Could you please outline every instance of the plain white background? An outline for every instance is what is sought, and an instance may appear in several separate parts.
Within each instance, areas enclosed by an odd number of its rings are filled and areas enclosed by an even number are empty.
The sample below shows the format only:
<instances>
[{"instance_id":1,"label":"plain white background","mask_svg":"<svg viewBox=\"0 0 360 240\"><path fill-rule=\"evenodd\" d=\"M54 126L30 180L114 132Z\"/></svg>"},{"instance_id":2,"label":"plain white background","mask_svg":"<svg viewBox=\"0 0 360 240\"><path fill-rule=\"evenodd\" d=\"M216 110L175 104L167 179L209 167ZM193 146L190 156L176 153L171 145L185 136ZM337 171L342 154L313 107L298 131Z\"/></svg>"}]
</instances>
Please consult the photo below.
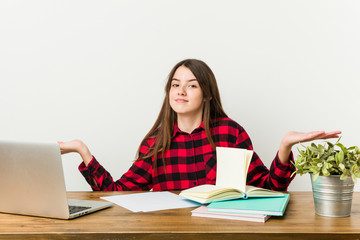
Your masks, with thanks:
<instances>
[{"instance_id":1,"label":"plain white background","mask_svg":"<svg viewBox=\"0 0 360 240\"><path fill-rule=\"evenodd\" d=\"M48 0L20 1L0 1L0 138L4 140L48 141L66 141L74 139L82 139L105 168L117 179L129 168L134 159L139 143L155 121L164 96L164 87L168 73L177 62L186 58L196 58L205 61L213 70L217 78L224 107L228 115L243 126L250 135L255 149L265 164L269 166L285 133L291 130L303 131L322 130L343 130L342 141L345 145L360 145L360 110L359 106L360 70L360 1L311 0L307 1L269 0L244 1L184 0L179 1L159 0L60 1ZM77 169L81 161L77 154L63 155L67 190L91 190ZM309 175L296 177L288 190L311 190Z\"/></svg>"}]
</instances>

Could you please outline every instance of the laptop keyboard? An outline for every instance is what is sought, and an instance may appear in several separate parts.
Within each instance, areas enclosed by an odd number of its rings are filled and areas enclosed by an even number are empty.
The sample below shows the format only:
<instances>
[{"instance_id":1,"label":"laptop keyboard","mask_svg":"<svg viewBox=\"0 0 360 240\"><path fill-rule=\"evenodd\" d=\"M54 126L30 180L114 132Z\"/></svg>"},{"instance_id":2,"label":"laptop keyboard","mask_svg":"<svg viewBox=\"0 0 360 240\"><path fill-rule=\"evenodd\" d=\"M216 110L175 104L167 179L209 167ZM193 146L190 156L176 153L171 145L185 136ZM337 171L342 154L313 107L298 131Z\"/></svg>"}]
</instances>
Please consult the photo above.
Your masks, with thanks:
<instances>
[{"instance_id":1,"label":"laptop keyboard","mask_svg":"<svg viewBox=\"0 0 360 240\"><path fill-rule=\"evenodd\" d=\"M72 214L88 209L92 208L91 207L77 206L70 206L69 204L69 208L70 214Z\"/></svg>"}]
</instances>

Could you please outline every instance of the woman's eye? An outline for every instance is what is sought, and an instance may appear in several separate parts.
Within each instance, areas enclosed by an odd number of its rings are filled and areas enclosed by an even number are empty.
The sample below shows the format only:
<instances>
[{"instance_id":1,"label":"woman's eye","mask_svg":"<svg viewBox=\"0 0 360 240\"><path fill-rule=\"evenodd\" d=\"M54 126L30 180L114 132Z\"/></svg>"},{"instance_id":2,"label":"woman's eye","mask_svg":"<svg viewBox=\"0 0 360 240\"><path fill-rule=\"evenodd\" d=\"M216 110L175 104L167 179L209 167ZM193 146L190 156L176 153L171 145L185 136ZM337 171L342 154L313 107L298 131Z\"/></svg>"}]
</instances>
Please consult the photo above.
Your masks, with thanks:
<instances>
[{"instance_id":1,"label":"woman's eye","mask_svg":"<svg viewBox=\"0 0 360 240\"><path fill-rule=\"evenodd\" d=\"M189 85L190 88L196 88L198 86L194 85Z\"/></svg>"},{"instance_id":2,"label":"woman's eye","mask_svg":"<svg viewBox=\"0 0 360 240\"><path fill-rule=\"evenodd\" d=\"M180 85L178 84L172 84L172 87L178 87Z\"/></svg>"}]
</instances>

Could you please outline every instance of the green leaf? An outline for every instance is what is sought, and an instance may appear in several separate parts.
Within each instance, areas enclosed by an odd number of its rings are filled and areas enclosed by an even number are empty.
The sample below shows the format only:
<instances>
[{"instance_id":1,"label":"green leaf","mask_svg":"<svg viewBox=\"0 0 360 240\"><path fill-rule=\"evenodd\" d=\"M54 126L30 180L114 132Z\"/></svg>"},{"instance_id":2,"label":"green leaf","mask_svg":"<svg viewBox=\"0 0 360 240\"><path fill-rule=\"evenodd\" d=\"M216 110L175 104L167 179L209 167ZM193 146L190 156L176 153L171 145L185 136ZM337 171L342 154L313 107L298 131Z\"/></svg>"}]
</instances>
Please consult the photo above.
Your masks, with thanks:
<instances>
[{"instance_id":1,"label":"green leaf","mask_svg":"<svg viewBox=\"0 0 360 240\"><path fill-rule=\"evenodd\" d=\"M318 172L317 168L315 166L311 166L309 170L311 172L315 174L317 172Z\"/></svg>"},{"instance_id":2,"label":"green leaf","mask_svg":"<svg viewBox=\"0 0 360 240\"><path fill-rule=\"evenodd\" d=\"M341 170L344 170L345 169L345 165L342 163L340 163L339 166Z\"/></svg>"},{"instance_id":3,"label":"green leaf","mask_svg":"<svg viewBox=\"0 0 360 240\"><path fill-rule=\"evenodd\" d=\"M360 154L360 150L359 147L355 146L355 152L356 154Z\"/></svg>"},{"instance_id":4,"label":"green leaf","mask_svg":"<svg viewBox=\"0 0 360 240\"><path fill-rule=\"evenodd\" d=\"M337 143L336 146L340 147L342 151L343 149L343 151L347 150L346 147L344 147L341 143Z\"/></svg>"},{"instance_id":5,"label":"green leaf","mask_svg":"<svg viewBox=\"0 0 360 240\"><path fill-rule=\"evenodd\" d=\"M319 145L318 148L318 150L320 154L324 154L326 150L324 146L323 145Z\"/></svg>"},{"instance_id":6,"label":"green leaf","mask_svg":"<svg viewBox=\"0 0 360 240\"><path fill-rule=\"evenodd\" d=\"M355 174L352 174L351 176L354 183L357 183L357 176L356 178Z\"/></svg>"},{"instance_id":7,"label":"green leaf","mask_svg":"<svg viewBox=\"0 0 360 240\"><path fill-rule=\"evenodd\" d=\"M342 163L344 159L344 152L341 150L339 153L338 158L340 163Z\"/></svg>"},{"instance_id":8,"label":"green leaf","mask_svg":"<svg viewBox=\"0 0 360 240\"><path fill-rule=\"evenodd\" d=\"M354 173L359 171L359 166L358 168L357 164L354 164L351 169L351 172Z\"/></svg>"},{"instance_id":9,"label":"green leaf","mask_svg":"<svg viewBox=\"0 0 360 240\"><path fill-rule=\"evenodd\" d=\"M344 173L340 176L340 180L344 180L347 179L348 176Z\"/></svg>"},{"instance_id":10,"label":"green leaf","mask_svg":"<svg viewBox=\"0 0 360 240\"><path fill-rule=\"evenodd\" d=\"M327 141L326 143L328 144L329 148L328 149L335 147L334 146L332 143Z\"/></svg>"},{"instance_id":11,"label":"green leaf","mask_svg":"<svg viewBox=\"0 0 360 240\"><path fill-rule=\"evenodd\" d=\"M316 181L318 179L319 175L319 173L317 173L313 175L313 181Z\"/></svg>"},{"instance_id":12,"label":"green leaf","mask_svg":"<svg viewBox=\"0 0 360 240\"><path fill-rule=\"evenodd\" d=\"M329 176L330 174L328 171L328 169L326 163L325 163L322 169L322 172L324 176Z\"/></svg>"},{"instance_id":13,"label":"green leaf","mask_svg":"<svg viewBox=\"0 0 360 240\"><path fill-rule=\"evenodd\" d=\"M340 136L335 144L335 145L339 143L342 137L343 136Z\"/></svg>"},{"instance_id":14,"label":"green leaf","mask_svg":"<svg viewBox=\"0 0 360 240\"><path fill-rule=\"evenodd\" d=\"M354 173L357 178L360 178L360 172L356 172Z\"/></svg>"},{"instance_id":15,"label":"green leaf","mask_svg":"<svg viewBox=\"0 0 360 240\"><path fill-rule=\"evenodd\" d=\"M306 146L301 143L300 144L301 146L306 149Z\"/></svg>"},{"instance_id":16,"label":"green leaf","mask_svg":"<svg viewBox=\"0 0 360 240\"><path fill-rule=\"evenodd\" d=\"M317 154L321 152L315 147L308 147L308 149L312 152Z\"/></svg>"},{"instance_id":17,"label":"green leaf","mask_svg":"<svg viewBox=\"0 0 360 240\"><path fill-rule=\"evenodd\" d=\"M299 167L307 163L304 161L300 161L302 162L298 162L298 165Z\"/></svg>"}]
</instances>

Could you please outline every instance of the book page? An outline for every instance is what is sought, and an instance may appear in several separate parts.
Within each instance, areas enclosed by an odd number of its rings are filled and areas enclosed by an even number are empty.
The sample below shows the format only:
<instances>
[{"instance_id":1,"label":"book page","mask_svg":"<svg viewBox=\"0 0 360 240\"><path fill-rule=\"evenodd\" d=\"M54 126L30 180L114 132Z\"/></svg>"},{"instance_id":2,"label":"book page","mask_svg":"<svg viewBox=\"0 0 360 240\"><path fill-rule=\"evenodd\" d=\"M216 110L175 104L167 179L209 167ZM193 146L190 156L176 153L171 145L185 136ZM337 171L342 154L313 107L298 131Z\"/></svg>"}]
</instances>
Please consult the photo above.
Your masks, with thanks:
<instances>
[{"instance_id":1,"label":"book page","mask_svg":"<svg viewBox=\"0 0 360 240\"><path fill-rule=\"evenodd\" d=\"M235 188L240 190L244 192L246 191L246 180L248 168L253 154L253 151L248 150L244 149L236 148L216 147L217 167L216 186L225 187Z\"/></svg>"},{"instance_id":2,"label":"book page","mask_svg":"<svg viewBox=\"0 0 360 240\"><path fill-rule=\"evenodd\" d=\"M205 185L200 185L195 187L184 190L179 194L185 196L189 195L192 196L196 196L206 198L210 197L219 193L220 191L221 193L224 189L221 187L215 185L203 184Z\"/></svg>"},{"instance_id":3,"label":"book page","mask_svg":"<svg viewBox=\"0 0 360 240\"><path fill-rule=\"evenodd\" d=\"M269 197L274 196L274 197L279 196L283 196L284 194L280 192L275 191L267 189L255 187L253 186L247 185L246 188L246 192L248 196L254 196L252 197L260 196L264 197L269 196Z\"/></svg>"}]
</instances>

